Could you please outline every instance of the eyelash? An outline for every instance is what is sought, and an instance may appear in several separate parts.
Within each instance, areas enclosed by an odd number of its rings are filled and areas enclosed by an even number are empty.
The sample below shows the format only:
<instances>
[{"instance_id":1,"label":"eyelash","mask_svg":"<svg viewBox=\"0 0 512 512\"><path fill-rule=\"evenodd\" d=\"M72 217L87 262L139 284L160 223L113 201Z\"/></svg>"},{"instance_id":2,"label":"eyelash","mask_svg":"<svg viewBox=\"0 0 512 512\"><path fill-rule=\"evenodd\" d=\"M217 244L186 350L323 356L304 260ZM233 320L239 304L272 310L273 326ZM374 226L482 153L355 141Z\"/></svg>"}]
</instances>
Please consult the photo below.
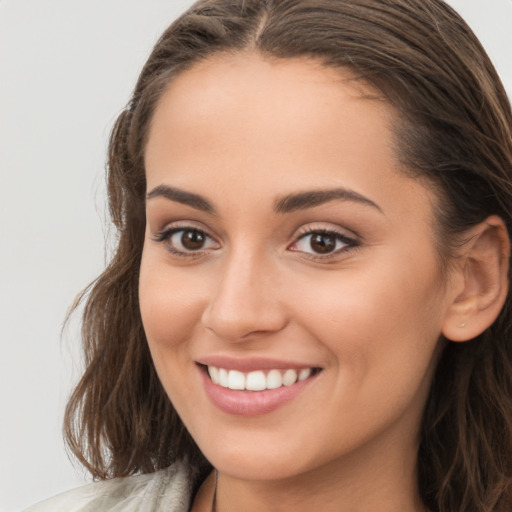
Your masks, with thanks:
<instances>
[{"instance_id":1,"label":"eyelash","mask_svg":"<svg viewBox=\"0 0 512 512\"><path fill-rule=\"evenodd\" d=\"M360 244L357 240L335 230L311 227L306 229L297 236L295 240L288 248L288 250L305 254L307 258L314 260L322 260L331 259L341 253L357 248ZM172 254L181 258L195 259L204 255L210 249L186 250L177 249L169 243L171 238L178 233L194 233L205 238L205 240L210 240L217 244L211 236L201 229L191 226L180 226L170 228L157 233L153 238L154 241L165 245L167 250ZM310 253L291 248L308 237L314 235L324 235L331 236L335 241L335 246L340 241L344 246L324 254L314 253Z\"/></svg>"},{"instance_id":2,"label":"eyelash","mask_svg":"<svg viewBox=\"0 0 512 512\"><path fill-rule=\"evenodd\" d=\"M169 252L174 255L183 258L188 258L190 259L197 258L203 255L206 251L201 249L196 251L190 250L181 250L177 249L170 244L170 241L173 236L178 233L194 233L205 237L205 239L213 240L213 238L204 231L198 228L191 226L181 226L177 227L172 227L156 234L156 236L152 239L156 242L164 244Z\"/></svg>"},{"instance_id":3,"label":"eyelash","mask_svg":"<svg viewBox=\"0 0 512 512\"><path fill-rule=\"evenodd\" d=\"M297 252L301 252L307 255L308 258L315 260L320 260L331 259L347 251L357 248L361 244L354 238L352 238L338 231L332 229L309 227L298 235L296 240L290 247L292 247L308 237L315 235L325 235L334 238L336 248L337 242L341 242L344 246L324 254L314 253L310 253L303 251L299 251L296 249L288 249Z\"/></svg>"}]
</instances>

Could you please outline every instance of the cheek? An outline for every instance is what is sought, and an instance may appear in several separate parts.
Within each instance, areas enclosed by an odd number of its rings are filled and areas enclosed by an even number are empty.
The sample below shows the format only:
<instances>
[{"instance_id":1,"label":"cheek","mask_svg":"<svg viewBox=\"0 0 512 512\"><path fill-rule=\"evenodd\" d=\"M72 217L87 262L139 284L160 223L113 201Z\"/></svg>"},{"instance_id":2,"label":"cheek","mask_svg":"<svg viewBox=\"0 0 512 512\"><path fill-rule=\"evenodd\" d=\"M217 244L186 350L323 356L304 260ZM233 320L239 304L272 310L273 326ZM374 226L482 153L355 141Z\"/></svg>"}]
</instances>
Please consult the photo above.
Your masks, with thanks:
<instances>
[{"instance_id":1,"label":"cheek","mask_svg":"<svg viewBox=\"0 0 512 512\"><path fill-rule=\"evenodd\" d=\"M139 283L139 300L142 320L146 337L155 368L165 390L180 415L188 409L188 404L197 402L197 389L193 386L184 386L183 382L190 378L190 372L196 369L189 352L190 340L194 338L203 309L204 301L204 287L201 287L199 280L191 282L190 275L185 279L183 273L165 263L159 255L147 251L142 258Z\"/></svg>"},{"instance_id":2,"label":"cheek","mask_svg":"<svg viewBox=\"0 0 512 512\"><path fill-rule=\"evenodd\" d=\"M324 287L324 293L316 293L316 299L303 296L302 300L311 306L301 308L302 325L329 351L329 378L331 392L326 413L329 424L338 425L343 417L346 430L332 431L332 438L344 444L343 437L371 435L372 428L381 428L407 412L410 429L417 429L428 392L435 364L440 330L439 287L426 275L420 279L411 280L411 276L401 267L402 272L378 274L368 273L353 280L347 277L331 288Z\"/></svg>"},{"instance_id":3,"label":"cheek","mask_svg":"<svg viewBox=\"0 0 512 512\"><path fill-rule=\"evenodd\" d=\"M152 352L157 348L170 350L177 349L181 344L189 339L204 309L205 297L204 286L201 286L201 278L197 276L191 279L189 272L186 277L174 268L161 262L157 256L146 250L142 258L139 285L139 298L141 314L145 332Z\"/></svg>"},{"instance_id":4,"label":"cheek","mask_svg":"<svg viewBox=\"0 0 512 512\"><path fill-rule=\"evenodd\" d=\"M349 271L336 277L334 273L330 276L301 284L300 302L296 302L296 317L304 329L309 330L313 337L325 345L344 369L350 371L353 379L362 380L370 371L384 375L405 369L412 374L422 375L430 363L441 332L443 305L443 288L435 266L431 260L399 265L396 258L391 258L389 266L384 259L380 265L368 266L366 272Z\"/></svg>"}]
</instances>

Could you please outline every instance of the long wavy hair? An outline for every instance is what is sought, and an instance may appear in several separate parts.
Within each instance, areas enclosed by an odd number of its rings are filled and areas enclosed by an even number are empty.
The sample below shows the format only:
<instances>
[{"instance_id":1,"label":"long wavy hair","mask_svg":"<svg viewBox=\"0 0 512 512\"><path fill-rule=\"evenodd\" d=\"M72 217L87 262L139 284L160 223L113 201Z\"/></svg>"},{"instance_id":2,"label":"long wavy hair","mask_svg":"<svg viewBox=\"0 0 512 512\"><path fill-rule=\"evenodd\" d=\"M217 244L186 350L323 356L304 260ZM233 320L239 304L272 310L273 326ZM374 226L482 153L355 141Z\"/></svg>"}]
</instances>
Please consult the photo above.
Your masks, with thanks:
<instances>
[{"instance_id":1,"label":"long wavy hair","mask_svg":"<svg viewBox=\"0 0 512 512\"><path fill-rule=\"evenodd\" d=\"M161 385L150 356L139 312L138 281L145 226L145 182L144 153L150 121L162 92L177 74L218 52L233 53L250 50L271 59L312 58L328 67L351 69L359 79L375 87L396 110L396 152L404 172L428 181L437 193L438 248L441 262L448 262L455 236L495 213L504 219L510 235L512 226L512 115L509 101L495 69L476 37L455 11L441 0L200 0L170 26L158 40L141 73L129 103L117 119L110 138L107 173L110 213L118 233L117 249L108 267L80 296L84 305L82 331L86 370L68 402L65 419L65 434L69 447L96 479L152 472L181 459L197 467L208 468L207 462L185 429ZM511 295L493 326L468 343L450 343L447 339L435 374L422 423L417 461L419 494L428 508L436 512L512 511L512 366Z\"/></svg>"}]
</instances>

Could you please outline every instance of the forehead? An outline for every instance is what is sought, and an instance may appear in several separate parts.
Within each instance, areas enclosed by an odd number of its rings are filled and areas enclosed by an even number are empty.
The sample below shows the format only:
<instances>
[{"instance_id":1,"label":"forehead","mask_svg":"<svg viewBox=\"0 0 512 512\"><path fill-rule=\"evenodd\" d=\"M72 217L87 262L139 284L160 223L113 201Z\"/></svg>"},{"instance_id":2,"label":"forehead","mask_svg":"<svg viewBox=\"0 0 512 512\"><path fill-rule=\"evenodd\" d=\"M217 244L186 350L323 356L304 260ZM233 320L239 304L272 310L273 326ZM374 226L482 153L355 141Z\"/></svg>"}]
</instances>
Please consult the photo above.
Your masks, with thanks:
<instances>
[{"instance_id":1,"label":"forehead","mask_svg":"<svg viewBox=\"0 0 512 512\"><path fill-rule=\"evenodd\" d=\"M199 131L201 127L198 122L218 119L216 130L220 132L234 127L243 127L249 125L254 128L253 135L257 139L259 122L272 121L274 128L314 128L320 122L325 129L339 130L339 123L333 124L334 118L325 114L336 109L336 113L355 121L354 116L364 114L363 124L369 127L372 119L384 122L393 117L393 109L376 90L356 77L351 70L327 67L315 60L302 58L290 59L267 59L252 51L235 54L219 54L199 63L175 77L170 83L157 104L156 111L151 124L149 138L162 128L170 130L179 122L180 130L187 127Z\"/></svg>"},{"instance_id":2,"label":"forehead","mask_svg":"<svg viewBox=\"0 0 512 512\"><path fill-rule=\"evenodd\" d=\"M355 79L351 71L328 68L313 60L300 59L280 60L267 60L255 53L216 55L180 74L171 81L158 103L150 126L146 155L147 168L152 168L152 159L163 150L168 157L187 152L219 155L221 151L244 147L244 151L253 150L261 159L264 146L276 158L290 150L299 138L307 139L310 152L316 147L318 152L325 153L333 140L341 151L344 146L353 147L356 139L359 147L391 150L388 126L393 111L389 105L382 101L367 99L368 95L376 96L376 92Z\"/></svg>"},{"instance_id":3,"label":"forehead","mask_svg":"<svg viewBox=\"0 0 512 512\"><path fill-rule=\"evenodd\" d=\"M179 75L172 81L158 103L151 125L145 154L148 189L166 183L207 195L218 192L227 200L236 183L243 185L234 199L247 204L253 191L268 198L302 189L337 187L351 188L373 199L380 198L384 210L386 203L401 202L404 187L415 187L423 197L426 193L425 188L401 172L394 148L394 135L391 128L395 116L393 108L373 89L355 78L351 70L328 68L315 61L306 59L268 60L254 53L242 53L234 55L219 55L202 62Z\"/></svg>"}]
</instances>

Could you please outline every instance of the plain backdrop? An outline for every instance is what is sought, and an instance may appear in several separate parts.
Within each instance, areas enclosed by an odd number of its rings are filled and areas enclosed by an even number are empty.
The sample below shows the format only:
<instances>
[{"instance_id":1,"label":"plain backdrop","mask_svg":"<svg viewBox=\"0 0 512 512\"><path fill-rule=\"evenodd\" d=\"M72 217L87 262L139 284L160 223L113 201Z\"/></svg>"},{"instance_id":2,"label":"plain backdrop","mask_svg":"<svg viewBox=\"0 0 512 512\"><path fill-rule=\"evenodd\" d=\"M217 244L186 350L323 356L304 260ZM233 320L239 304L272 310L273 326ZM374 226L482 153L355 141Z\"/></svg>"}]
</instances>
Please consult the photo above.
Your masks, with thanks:
<instances>
[{"instance_id":1,"label":"plain backdrop","mask_svg":"<svg viewBox=\"0 0 512 512\"><path fill-rule=\"evenodd\" d=\"M63 409L72 384L81 373L76 323L61 335L62 324L67 310L77 293L101 271L105 263L104 239L108 233L105 204L103 171L107 138L114 120L127 101L139 71L155 41L166 26L192 2L188 0L0 0L0 408L0 512L18 511L37 501L85 482L87 476L72 466L64 449L61 433ZM512 93L512 0L452 0L451 2L475 30L495 63L508 91Z\"/></svg>"}]
</instances>

